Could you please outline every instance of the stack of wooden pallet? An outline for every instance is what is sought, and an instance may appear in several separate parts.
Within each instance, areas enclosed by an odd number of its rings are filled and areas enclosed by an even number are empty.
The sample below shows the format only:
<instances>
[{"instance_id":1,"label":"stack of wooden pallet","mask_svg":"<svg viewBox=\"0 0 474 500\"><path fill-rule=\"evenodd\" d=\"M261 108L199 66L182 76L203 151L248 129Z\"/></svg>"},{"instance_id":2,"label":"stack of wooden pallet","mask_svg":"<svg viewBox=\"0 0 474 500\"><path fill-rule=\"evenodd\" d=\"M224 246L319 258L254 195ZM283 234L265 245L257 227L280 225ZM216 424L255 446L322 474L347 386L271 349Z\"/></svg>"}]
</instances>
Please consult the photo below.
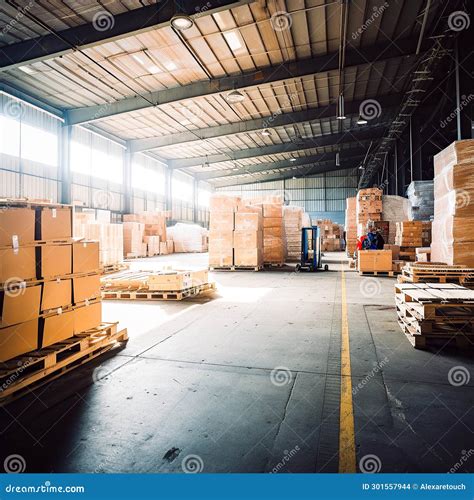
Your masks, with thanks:
<instances>
[{"instance_id":1,"label":"stack of wooden pallet","mask_svg":"<svg viewBox=\"0 0 474 500\"><path fill-rule=\"evenodd\" d=\"M21 367L21 373L10 389L27 387L67 368L64 364L60 366L35 364L35 368L23 365L25 359L43 359L47 353L62 350L64 343L77 344L79 353L74 360L85 359L93 352L89 348L92 342L88 331L100 329L102 324L102 313L100 295L99 246L98 242L72 240L72 207L66 205L23 203L11 200L5 205L0 205L0 380L15 363ZM106 336L113 343L119 337L124 338L126 334L119 334L116 330ZM12 394L10 390L6 393L1 392L0 399Z\"/></svg>"},{"instance_id":2,"label":"stack of wooden pallet","mask_svg":"<svg viewBox=\"0 0 474 500\"><path fill-rule=\"evenodd\" d=\"M423 348L438 344L442 346L453 343L458 347L474 347L474 291L455 284L425 283L405 283L395 285L395 293L397 312L400 326L409 340L415 348Z\"/></svg>"},{"instance_id":3,"label":"stack of wooden pallet","mask_svg":"<svg viewBox=\"0 0 474 500\"><path fill-rule=\"evenodd\" d=\"M470 288L472 287L472 279L474 276L474 268L468 268L461 266L451 266L440 263L429 263L418 262L414 263L408 263L402 268L402 273L397 280L401 283L418 283L422 282L431 283L455 283Z\"/></svg>"},{"instance_id":4,"label":"stack of wooden pallet","mask_svg":"<svg viewBox=\"0 0 474 500\"><path fill-rule=\"evenodd\" d=\"M159 271L127 271L106 276L101 279L102 287L102 298L112 300L180 300L207 292L215 290L215 283L210 282L207 269L195 270L179 270L167 269Z\"/></svg>"}]
</instances>

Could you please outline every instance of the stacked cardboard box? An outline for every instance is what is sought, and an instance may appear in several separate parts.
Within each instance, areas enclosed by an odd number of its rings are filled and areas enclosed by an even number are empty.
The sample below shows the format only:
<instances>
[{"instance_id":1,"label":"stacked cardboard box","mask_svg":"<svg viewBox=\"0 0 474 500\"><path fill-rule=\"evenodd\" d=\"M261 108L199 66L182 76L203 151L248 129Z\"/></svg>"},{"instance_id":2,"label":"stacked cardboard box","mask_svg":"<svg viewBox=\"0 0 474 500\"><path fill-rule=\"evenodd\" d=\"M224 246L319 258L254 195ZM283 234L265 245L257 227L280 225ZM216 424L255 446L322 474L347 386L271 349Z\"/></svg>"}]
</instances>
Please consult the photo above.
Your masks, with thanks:
<instances>
[{"instance_id":1,"label":"stacked cardboard box","mask_svg":"<svg viewBox=\"0 0 474 500\"><path fill-rule=\"evenodd\" d=\"M378 221L382 220L382 212L383 208L382 197L382 190L378 188L359 189L357 196L356 210L357 214L357 235L360 236L366 233L367 227L367 223L370 221Z\"/></svg>"},{"instance_id":2,"label":"stacked cardboard box","mask_svg":"<svg viewBox=\"0 0 474 500\"><path fill-rule=\"evenodd\" d=\"M262 207L258 206L242 206L234 215L234 232L233 236L234 254L234 265L237 267L251 267L258 268L262 266L264 262L264 233L262 211Z\"/></svg>"},{"instance_id":3,"label":"stacked cardboard box","mask_svg":"<svg viewBox=\"0 0 474 500\"><path fill-rule=\"evenodd\" d=\"M317 220L316 223L320 230L321 244L321 251L340 251L342 247L342 239L343 233L342 226L333 222L332 220L328 219L324 219L320 220Z\"/></svg>"},{"instance_id":4,"label":"stacked cardboard box","mask_svg":"<svg viewBox=\"0 0 474 500\"><path fill-rule=\"evenodd\" d=\"M422 221L422 245L423 247L427 247L431 245L432 237L432 225L431 221Z\"/></svg>"},{"instance_id":5,"label":"stacked cardboard box","mask_svg":"<svg viewBox=\"0 0 474 500\"><path fill-rule=\"evenodd\" d=\"M393 258L391 249L383 250L362 250L358 251L358 271L362 273L387 272L392 271L392 262Z\"/></svg>"},{"instance_id":6,"label":"stacked cardboard box","mask_svg":"<svg viewBox=\"0 0 474 500\"><path fill-rule=\"evenodd\" d=\"M123 222L123 229L124 256L127 258L140 257L145 257L147 254L147 244L144 240L144 224L137 222Z\"/></svg>"},{"instance_id":7,"label":"stacked cardboard box","mask_svg":"<svg viewBox=\"0 0 474 500\"><path fill-rule=\"evenodd\" d=\"M346 250L348 255L352 256L356 250L357 246L357 218L356 214L357 206L357 197L346 198L345 228L346 234Z\"/></svg>"},{"instance_id":8,"label":"stacked cardboard box","mask_svg":"<svg viewBox=\"0 0 474 500\"><path fill-rule=\"evenodd\" d=\"M161 243L167 243L167 232L166 221L169 216L169 212L151 211L145 211L134 214L127 214L123 216L124 225L124 246L128 246L124 250L125 257L140 257L156 255L160 254ZM139 245L137 240L139 231L142 235L142 239ZM141 225L134 227L130 225L126 226L126 223L135 223ZM128 240L126 244L125 240Z\"/></svg>"},{"instance_id":9,"label":"stacked cardboard box","mask_svg":"<svg viewBox=\"0 0 474 500\"><path fill-rule=\"evenodd\" d=\"M470 139L455 142L435 156L434 161L435 176L434 181L434 218L432 226L432 261L441 262L451 265L461 265L474 268L474 140Z\"/></svg>"},{"instance_id":10,"label":"stacked cardboard box","mask_svg":"<svg viewBox=\"0 0 474 500\"><path fill-rule=\"evenodd\" d=\"M302 207L292 206L283 206L283 225L284 243L286 250L286 259L291 262L299 261L301 257L301 244L303 221L303 217L304 213Z\"/></svg>"},{"instance_id":11,"label":"stacked cardboard box","mask_svg":"<svg viewBox=\"0 0 474 500\"><path fill-rule=\"evenodd\" d=\"M263 233L264 239L263 243L264 263L267 264L283 264L285 260L285 251L283 229L283 207L281 203L265 203L262 205L263 211Z\"/></svg>"},{"instance_id":12,"label":"stacked cardboard box","mask_svg":"<svg viewBox=\"0 0 474 500\"><path fill-rule=\"evenodd\" d=\"M384 195L382 200L383 211L381 220L389 223L388 239L384 240L389 244L395 244L396 228L396 223L399 222L410 220L409 214L410 202L404 197L392 195Z\"/></svg>"},{"instance_id":13,"label":"stacked cardboard box","mask_svg":"<svg viewBox=\"0 0 474 500\"><path fill-rule=\"evenodd\" d=\"M232 267L234 264L234 215L238 210L239 206L243 205L240 197L215 194L210 197L210 218L209 241L209 265L214 268L225 267Z\"/></svg>"},{"instance_id":14,"label":"stacked cardboard box","mask_svg":"<svg viewBox=\"0 0 474 500\"><path fill-rule=\"evenodd\" d=\"M100 283L99 272L99 242L72 241L72 207L63 205L28 204L23 206L13 200L0 208L0 300L1 308L0 331L0 361L3 362L31 351L49 346L89 329L99 326L101 322Z\"/></svg>"},{"instance_id":15,"label":"stacked cardboard box","mask_svg":"<svg viewBox=\"0 0 474 500\"><path fill-rule=\"evenodd\" d=\"M397 231L395 241L396 245L400 246L400 259L402 260L415 261L416 257L416 248L422 246L423 240L422 236L423 230L423 225L422 221L405 221L401 222L397 222L396 225Z\"/></svg>"}]
</instances>

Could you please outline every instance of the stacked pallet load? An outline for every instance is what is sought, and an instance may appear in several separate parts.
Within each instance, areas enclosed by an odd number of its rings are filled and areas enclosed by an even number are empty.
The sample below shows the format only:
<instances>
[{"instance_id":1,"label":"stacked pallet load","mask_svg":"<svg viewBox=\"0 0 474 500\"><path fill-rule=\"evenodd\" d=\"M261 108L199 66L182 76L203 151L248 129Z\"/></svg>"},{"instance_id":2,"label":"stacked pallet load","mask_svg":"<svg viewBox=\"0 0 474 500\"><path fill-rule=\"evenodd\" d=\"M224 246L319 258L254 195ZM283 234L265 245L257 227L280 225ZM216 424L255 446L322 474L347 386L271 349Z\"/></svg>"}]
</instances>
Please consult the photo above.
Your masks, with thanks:
<instances>
[{"instance_id":1,"label":"stacked pallet load","mask_svg":"<svg viewBox=\"0 0 474 500\"><path fill-rule=\"evenodd\" d=\"M233 240L234 236L234 215L242 205L242 201L240 197L215 194L210 197L210 217L209 240L209 265L211 269L223 268L224 269L229 269L234 267L234 244Z\"/></svg>"},{"instance_id":2,"label":"stacked pallet load","mask_svg":"<svg viewBox=\"0 0 474 500\"><path fill-rule=\"evenodd\" d=\"M474 139L455 142L434 157L435 176L434 181L434 218L432 226L432 261L441 262L451 265L460 265L474 268Z\"/></svg>"},{"instance_id":3,"label":"stacked pallet load","mask_svg":"<svg viewBox=\"0 0 474 500\"><path fill-rule=\"evenodd\" d=\"M417 220L428 221L434 216L434 187L433 180L427 180L423 181L412 181L408 187L406 192L410 205L409 220Z\"/></svg>"},{"instance_id":4,"label":"stacked pallet load","mask_svg":"<svg viewBox=\"0 0 474 500\"><path fill-rule=\"evenodd\" d=\"M444 264L432 262L410 262L405 265L402 270L402 274L398 278L398 283L418 283L422 282L431 283L455 283L470 288L474 288L474 268L469 268L461 266L451 266Z\"/></svg>"},{"instance_id":5,"label":"stacked pallet load","mask_svg":"<svg viewBox=\"0 0 474 500\"><path fill-rule=\"evenodd\" d=\"M206 252L208 248L207 239L208 239L207 230L198 224L184 223L178 223L168 228L167 227L168 241L160 243L162 246L160 254L173 253L173 249L175 253L199 253ZM172 244L174 248L166 247L167 244Z\"/></svg>"},{"instance_id":6,"label":"stacked pallet load","mask_svg":"<svg viewBox=\"0 0 474 500\"><path fill-rule=\"evenodd\" d=\"M99 242L72 239L73 215L72 206L51 204L21 203L10 199L5 205L0 206L0 293L1 297L0 340L0 384L28 358L28 370L1 392L0 400L12 396L20 386L24 388L36 383L47 381L47 377L72 369L72 362L82 362L110 347L119 338L125 341L127 332L116 332L116 326L103 326L100 293L100 281ZM97 344L93 337L97 333Z\"/></svg>"},{"instance_id":7,"label":"stacked pallet load","mask_svg":"<svg viewBox=\"0 0 474 500\"><path fill-rule=\"evenodd\" d=\"M125 271L107 276L102 278L102 299L107 300L142 300L146 301L163 300L177 301L214 291L216 287L215 283L210 281L207 269L183 270L168 267L159 270Z\"/></svg>"},{"instance_id":8,"label":"stacked pallet load","mask_svg":"<svg viewBox=\"0 0 474 500\"><path fill-rule=\"evenodd\" d=\"M378 188L359 189L357 196L356 208L357 218L357 236L359 237L366 233L367 229L367 225L369 222L380 221L382 220L382 211L383 207L382 200L382 190Z\"/></svg>"},{"instance_id":9,"label":"stacked pallet load","mask_svg":"<svg viewBox=\"0 0 474 500\"><path fill-rule=\"evenodd\" d=\"M99 241L99 259L101 270L118 269L123 267L124 248L124 235L122 225L110 222L110 212L104 210L100 211L101 217L97 219L96 210L77 212L74 213L74 238Z\"/></svg>"},{"instance_id":10,"label":"stacked pallet load","mask_svg":"<svg viewBox=\"0 0 474 500\"><path fill-rule=\"evenodd\" d=\"M400 259L407 261L416 261L416 248L422 246L423 238L422 239L423 225L422 221L403 221L396 224L397 231L396 233L395 244L400 247Z\"/></svg>"},{"instance_id":11,"label":"stacked pallet load","mask_svg":"<svg viewBox=\"0 0 474 500\"><path fill-rule=\"evenodd\" d=\"M410 202L404 197L392 195L384 195L382 199L382 204L383 208L382 215L382 221L389 222L388 233L388 239L384 239L386 243L391 245L395 244L396 230L396 226L397 222L401 222L411 220L409 216L410 208Z\"/></svg>"},{"instance_id":12,"label":"stacked pallet load","mask_svg":"<svg viewBox=\"0 0 474 500\"><path fill-rule=\"evenodd\" d=\"M263 217L263 259L265 265L275 265L280 266L284 264L285 258L285 248L283 230L283 207L281 203L262 203Z\"/></svg>"},{"instance_id":13,"label":"stacked pallet load","mask_svg":"<svg viewBox=\"0 0 474 500\"><path fill-rule=\"evenodd\" d=\"M144 237L144 224L138 222L126 221L123 224L123 234L124 254L125 258L134 258L147 256L147 244L143 241Z\"/></svg>"},{"instance_id":14,"label":"stacked pallet load","mask_svg":"<svg viewBox=\"0 0 474 500\"><path fill-rule=\"evenodd\" d=\"M338 224L329 219L324 219L320 220L317 220L316 225L320 228L321 246L321 251L331 252L340 251L342 247L342 227Z\"/></svg>"},{"instance_id":15,"label":"stacked pallet load","mask_svg":"<svg viewBox=\"0 0 474 500\"><path fill-rule=\"evenodd\" d=\"M345 226L346 236L346 251L348 256L352 257L357 248L357 218L356 214L357 206L357 197L346 198Z\"/></svg>"},{"instance_id":16,"label":"stacked pallet load","mask_svg":"<svg viewBox=\"0 0 474 500\"><path fill-rule=\"evenodd\" d=\"M124 253L127 258L152 256L161 254L163 249L163 253L168 253L171 246L168 242L166 221L169 216L169 212L152 211L144 211L133 214L126 214L123 216L124 228ZM141 233L141 243L138 242L138 238Z\"/></svg>"},{"instance_id":17,"label":"stacked pallet load","mask_svg":"<svg viewBox=\"0 0 474 500\"><path fill-rule=\"evenodd\" d=\"M395 292L396 304L400 327L407 337L413 347L421 349L437 345L443 347L450 343L460 348L474 348L474 291L456 284L426 283L404 283L395 285Z\"/></svg>"},{"instance_id":18,"label":"stacked pallet load","mask_svg":"<svg viewBox=\"0 0 474 500\"><path fill-rule=\"evenodd\" d=\"M389 276L394 276L393 265L392 263L393 257L391 248L387 250L358 250L357 269L360 275Z\"/></svg>"},{"instance_id":19,"label":"stacked pallet load","mask_svg":"<svg viewBox=\"0 0 474 500\"><path fill-rule=\"evenodd\" d=\"M301 256L301 243L304 211L301 207L293 206L283 206L283 225L284 245L286 249L286 259L290 262L295 262L300 260Z\"/></svg>"},{"instance_id":20,"label":"stacked pallet load","mask_svg":"<svg viewBox=\"0 0 474 500\"><path fill-rule=\"evenodd\" d=\"M234 213L234 231L233 235L234 255L234 264L236 268L247 268L257 270L262 269L264 262L264 245L263 206L251 205L238 206L238 211Z\"/></svg>"}]
</instances>

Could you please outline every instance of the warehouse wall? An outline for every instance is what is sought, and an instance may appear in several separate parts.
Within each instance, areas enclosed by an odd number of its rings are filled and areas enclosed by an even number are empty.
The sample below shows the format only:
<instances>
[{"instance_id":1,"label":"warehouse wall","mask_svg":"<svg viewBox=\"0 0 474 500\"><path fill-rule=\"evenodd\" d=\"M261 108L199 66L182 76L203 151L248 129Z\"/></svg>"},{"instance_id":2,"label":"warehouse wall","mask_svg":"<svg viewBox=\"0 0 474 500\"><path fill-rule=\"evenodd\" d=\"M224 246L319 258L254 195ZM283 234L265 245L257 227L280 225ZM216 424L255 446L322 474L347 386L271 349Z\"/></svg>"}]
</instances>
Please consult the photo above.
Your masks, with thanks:
<instances>
[{"instance_id":1,"label":"warehouse wall","mask_svg":"<svg viewBox=\"0 0 474 500\"><path fill-rule=\"evenodd\" d=\"M62 123L60 119L5 94L0 92L0 196L9 197L31 197L48 199L58 202L60 190L59 153L59 134Z\"/></svg>"},{"instance_id":2,"label":"warehouse wall","mask_svg":"<svg viewBox=\"0 0 474 500\"><path fill-rule=\"evenodd\" d=\"M241 195L247 197L257 197L263 195L284 195L286 201L293 205L300 206L314 218L329 218L336 222L343 224L345 219L346 198L355 196L357 190L358 172L351 169L324 173L304 178L264 182L217 189L218 191Z\"/></svg>"}]
</instances>

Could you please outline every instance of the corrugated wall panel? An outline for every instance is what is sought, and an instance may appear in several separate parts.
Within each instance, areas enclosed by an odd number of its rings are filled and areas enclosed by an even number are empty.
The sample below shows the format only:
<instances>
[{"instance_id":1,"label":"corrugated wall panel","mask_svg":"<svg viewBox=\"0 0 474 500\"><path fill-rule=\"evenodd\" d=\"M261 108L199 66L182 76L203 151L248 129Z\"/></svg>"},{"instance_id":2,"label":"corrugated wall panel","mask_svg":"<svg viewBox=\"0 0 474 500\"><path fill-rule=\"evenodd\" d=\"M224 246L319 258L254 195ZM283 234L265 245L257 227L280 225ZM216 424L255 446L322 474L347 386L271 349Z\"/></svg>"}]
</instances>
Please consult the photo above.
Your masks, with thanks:
<instances>
[{"instance_id":1,"label":"corrugated wall panel","mask_svg":"<svg viewBox=\"0 0 474 500\"><path fill-rule=\"evenodd\" d=\"M323 200L306 200L305 207L305 211L307 212L324 211L325 207L325 201Z\"/></svg>"},{"instance_id":2,"label":"corrugated wall panel","mask_svg":"<svg viewBox=\"0 0 474 500\"><path fill-rule=\"evenodd\" d=\"M89 187L77 184L71 184L71 198L73 202L79 202L85 206L91 206L90 199L90 195L89 197L90 192Z\"/></svg>"},{"instance_id":3,"label":"corrugated wall panel","mask_svg":"<svg viewBox=\"0 0 474 500\"><path fill-rule=\"evenodd\" d=\"M19 183L20 175L14 172L10 172L2 169L0 172L0 176L1 196L8 197L19 197Z\"/></svg>"},{"instance_id":4,"label":"corrugated wall panel","mask_svg":"<svg viewBox=\"0 0 474 500\"><path fill-rule=\"evenodd\" d=\"M324 188L325 184L325 181L324 174L322 174L316 177L311 177L306 179L306 188Z\"/></svg>"},{"instance_id":5,"label":"corrugated wall panel","mask_svg":"<svg viewBox=\"0 0 474 500\"><path fill-rule=\"evenodd\" d=\"M325 209L330 212L333 211L344 211L345 209L345 199L341 200L326 200L326 205Z\"/></svg>"}]
</instances>

